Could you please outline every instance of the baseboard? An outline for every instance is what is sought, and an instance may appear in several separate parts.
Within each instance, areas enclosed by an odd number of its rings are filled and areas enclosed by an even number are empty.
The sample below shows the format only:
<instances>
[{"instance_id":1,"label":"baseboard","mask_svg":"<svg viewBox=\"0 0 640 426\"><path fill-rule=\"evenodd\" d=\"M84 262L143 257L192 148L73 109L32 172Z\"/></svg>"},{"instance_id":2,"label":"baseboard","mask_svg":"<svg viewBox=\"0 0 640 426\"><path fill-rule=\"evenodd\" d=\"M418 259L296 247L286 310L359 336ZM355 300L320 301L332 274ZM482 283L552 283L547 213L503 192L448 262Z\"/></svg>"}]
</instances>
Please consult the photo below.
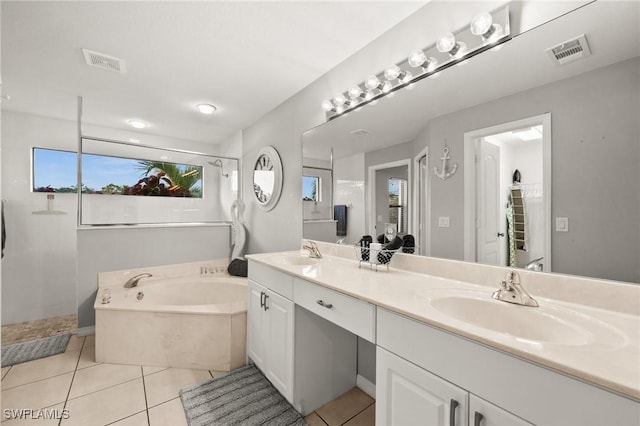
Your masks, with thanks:
<instances>
[{"instance_id":1,"label":"baseboard","mask_svg":"<svg viewBox=\"0 0 640 426\"><path fill-rule=\"evenodd\" d=\"M86 326L88 327L84 327L78 328L77 335L80 337L84 336L91 335L95 334L95 326Z\"/></svg>"},{"instance_id":2,"label":"baseboard","mask_svg":"<svg viewBox=\"0 0 640 426\"><path fill-rule=\"evenodd\" d=\"M356 386L370 396L375 399L375 395L376 385L367 379L362 376L358 374L356 378Z\"/></svg>"}]
</instances>

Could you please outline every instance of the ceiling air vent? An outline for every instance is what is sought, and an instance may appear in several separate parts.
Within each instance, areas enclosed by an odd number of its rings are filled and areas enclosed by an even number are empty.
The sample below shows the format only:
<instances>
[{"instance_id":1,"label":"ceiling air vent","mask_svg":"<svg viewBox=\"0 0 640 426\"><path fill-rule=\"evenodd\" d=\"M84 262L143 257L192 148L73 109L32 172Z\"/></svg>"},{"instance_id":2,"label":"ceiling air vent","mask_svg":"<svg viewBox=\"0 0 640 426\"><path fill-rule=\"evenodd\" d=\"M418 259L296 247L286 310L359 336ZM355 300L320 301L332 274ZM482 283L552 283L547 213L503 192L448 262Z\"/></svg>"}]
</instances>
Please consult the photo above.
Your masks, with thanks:
<instances>
[{"instance_id":1,"label":"ceiling air vent","mask_svg":"<svg viewBox=\"0 0 640 426\"><path fill-rule=\"evenodd\" d=\"M556 46L548 49L546 51L553 62L557 65L562 65L591 55L591 53L585 35L583 34Z\"/></svg>"},{"instance_id":2,"label":"ceiling air vent","mask_svg":"<svg viewBox=\"0 0 640 426\"><path fill-rule=\"evenodd\" d=\"M366 135L370 133L368 130L362 129L358 129L348 132L352 135L357 136L362 136Z\"/></svg>"},{"instance_id":3,"label":"ceiling air vent","mask_svg":"<svg viewBox=\"0 0 640 426\"><path fill-rule=\"evenodd\" d=\"M116 72L121 74L126 72L125 60L119 58L83 48L82 50L85 61L87 65L110 71Z\"/></svg>"}]
</instances>

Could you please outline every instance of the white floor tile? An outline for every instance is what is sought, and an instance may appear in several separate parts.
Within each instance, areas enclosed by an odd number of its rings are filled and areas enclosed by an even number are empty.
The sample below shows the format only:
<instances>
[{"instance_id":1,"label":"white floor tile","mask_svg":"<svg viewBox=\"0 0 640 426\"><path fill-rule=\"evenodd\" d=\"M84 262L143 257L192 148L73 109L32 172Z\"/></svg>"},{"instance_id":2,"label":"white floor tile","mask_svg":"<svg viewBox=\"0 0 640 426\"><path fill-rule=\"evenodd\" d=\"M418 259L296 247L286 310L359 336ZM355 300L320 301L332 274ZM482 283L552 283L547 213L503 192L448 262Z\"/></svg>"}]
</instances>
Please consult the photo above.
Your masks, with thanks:
<instances>
[{"instance_id":1,"label":"white floor tile","mask_svg":"<svg viewBox=\"0 0 640 426\"><path fill-rule=\"evenodd\" d=\"M191 387L211 379L210 373L206 370L179 369L171 368L145 377L145 386L148 406L152 407L178 397L181 389Z\"/></svg>"},{"instance_id":2,"label":"white floor tile","mask_svg":"<svg viewBox=\"0 0 640 426\"><path fill-rule=\"evenodd\" d=\"M82 348L85 338L86 337L80 337L74 334L70 338L69 342L66 349L66 352L75 351L80 351Z\"/></svg>"},{"instance_id":3,"label":"white floor tile","mask_svg":"<svg viewBox=\"0 0 640 426\"><path fill-rule=\"evenodd\" d=\"M66 407L69 411L69 418L63 420L61 424L65 426L77 425L81 426L94 425L105 425L143 411L146 409L142 379L135 380L85 395L68 401Z\"/></svg>"},{"instance_id":4,"label":"white floor tile","mask_svg":"<svg viewBox=\"0 0 640 426\"><path fill-rule=\"evenodd\" d=\"M8 367L3 367L1 370L1 374L3 380L5 376L10 369L11 368L9 365Z\"/></svg>"},{"instance_id":5,"label":"white floor tile","mask_svg":"<svg viewBox=\"0 0 640 426\"><path fill-rule=\"evenodd\" d=\"M72 372L8 389L2 391L1 399L2 409L21 408L28 408L35 409L52 406L65 401L73 376Z\"/></svg>"},{"instance_id":6,"label":"white floor tile","mask_svg":"<svg viewBox=\"0 0 640 426\"><path fill-rule=\"evenodd\" d=\"M149 421L151 426L187 426L187 423L184 411L180 398L177 398L149 409Z\"/></svg>"},{"instance_id":7,"label":"white floor tile","mask_svg":"<svg viewBox=\"0 0 640 426\"><path fill-rule=\"evenodd\" d=\"M140 366L130 366L111 364L99 364L94 366L76 371L69 398L76 398L83 395L100 390L132 380L137 378L141 378L142 375Z\"/></svg>"},{"instance_id":8,"label":"white floor tile","mask_svg":"<svg viewBox=\"0 0 640 426\"><path fill-rule=\"evenodd\" d=\"M155 367L143 366L143 373L145 376L147 375L156 373L167 369L169 367Z\"/></svg>"},{"instance_id":9,"label":"white floor tile","mask_svg":"<svg viewBox=\"0 0 640 426\"><path fill-rule=\"evenodd\" d=\"M2 389L6 389L43 379L74 371L77 365L80 353L79 351L72 351L14 365L4 378L2 382Z\"/></svg>"},{"instance_id":10,"label":"white floor tile","mask_svg":"<svg viewBox=\"0 0 640 426\"><path fill-rule=\"evenodd\" d=\"M82 369L94 366L99 364L95 360L95 346L94 342L88 340L90 336L87 336L83 347L78 366L78 369Z\"/></svg>"},{"instance_id":11,"label":"white floor tile","mask_svg":"<svg viewBox=\"0 0 640 426\"><path fill-rule=\"evenodd\" d=\"M143 410L143 412L133 415L110 424L109 426L149 426L147 412Z\"/></svg>"}]
</instances>

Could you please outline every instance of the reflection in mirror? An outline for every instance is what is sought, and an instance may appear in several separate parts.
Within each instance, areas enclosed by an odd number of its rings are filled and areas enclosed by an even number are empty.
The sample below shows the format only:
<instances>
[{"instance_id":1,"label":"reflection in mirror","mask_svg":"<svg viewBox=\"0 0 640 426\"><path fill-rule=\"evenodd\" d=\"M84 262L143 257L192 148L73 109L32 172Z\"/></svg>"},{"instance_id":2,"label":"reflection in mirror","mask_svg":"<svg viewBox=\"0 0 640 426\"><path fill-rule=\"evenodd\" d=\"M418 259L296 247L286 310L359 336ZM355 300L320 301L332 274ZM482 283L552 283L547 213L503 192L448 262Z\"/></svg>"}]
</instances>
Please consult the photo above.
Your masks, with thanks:
<instances>
[{"instance_id":1,"label":"reflection in mirror","mask_svg":"<svg viewBox=\"0 0 640 426\"><path fill-rule=\"evenodd\" d=\"M477 210L467 197L477 192L474 165L476 140L505 132L517 138L517 128L482 134L474 133L500 125L549 114L549 126L544 126L543 133L549 131L548 153L542 148L542 178L536 177L540 172L525 169L539 162L539 154L526 153L524 162L494 169L500 188L492 195L496 200L495 236L501 241L494 257L500 264L511 261L507 235L508 229L507 203L515 204L511 190L515 168L519 171L529 219L522 250L516 250L516 265L532 269L640 283L640 183L636 174L640 167L640 127L640 65L639 2L598 2L584 6L534 29L516 36L498 51L487 51L471 59L465 66L448 68L436 79L421 80L412 90L405 90L306 132L303 137L303 157L314 158L321 148L333 147L335 159L334 174L334 202L354 199L349 218L349 243L354 243L373 228L371 204L368 171L369 166L411 159L410 198L415 201L410 209L416 217L409 229L420 239L419 253L432 256L462 260L476 259L478 248L475 243ZM559 61L547 51L584 34L584 53ZM441 165L442 146L449 146L451 162L459 164L457 172L447 180L436 179L432 170ZM536 184L542 184L542 199L548 198L548 203L543 205L542 224L537 222L533 197L538 193ZM537 229L546 229L541 239Z\"/></svg>"}]
</instances>

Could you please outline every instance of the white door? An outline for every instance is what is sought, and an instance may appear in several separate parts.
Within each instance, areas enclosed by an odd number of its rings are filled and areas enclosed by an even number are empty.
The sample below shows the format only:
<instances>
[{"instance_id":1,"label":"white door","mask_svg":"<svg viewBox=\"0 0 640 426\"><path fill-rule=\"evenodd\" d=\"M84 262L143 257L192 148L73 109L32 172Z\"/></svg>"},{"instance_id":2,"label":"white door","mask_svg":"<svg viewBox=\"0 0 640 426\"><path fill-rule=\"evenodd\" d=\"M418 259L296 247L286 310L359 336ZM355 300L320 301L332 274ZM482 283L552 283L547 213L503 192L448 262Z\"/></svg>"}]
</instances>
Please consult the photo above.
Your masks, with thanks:
<instances>
[{"instance_id":1,"label":"white door","mask_svg":"<svg viewBox=\"0 0 640 426\"><path fill-rule=\"evenodd\" d=\"M505 230L500 229L502 221L499 215L505 213L500 207L500 147L481 139L479 145L477 191L477 235L476 239L477 249L477 261L482 264L505 266L507 261L501 254L501 246L506 244Z\"/></svg>"},{"instance_id":2,"label":"white door","mask_svg":"<svg viewBox=\"0 0 640 426\"><path fill-rule=\"evenodd\" d=\"M293 401L293 345L294 323L294 303L278 294L268 291L265 303L265 324L266 328L265 339L267 364L264 370L265 375L287 400Z\"/></svg>"},{"instance_id":3,"label":"white door","mask_svg":"<svg viewBox=\"0 0 640 426\"><path fill-rule=\"evenodd\" d=\"M250 280L248 284L249 293L248 298L247 321L248 325L247 330L247 354L260 369L264 369L265 364L265 360L264 333L265 335L264 320L265 312L262 305L267 289Z\"/></svg>"},{"instance_id":4,"label":"white door","mask_svg":"<svg viewBox=\"0 0 640 426\"><path fill-rule=\"evenodd\" d=\"M453 425L462 426L467 424L468 393L462 389L379 347L376 353L376 425L388 425L409 426L413 425L446 426Z\"/></svg>"},{"instance_id":5,"label":"white door","mask_svg":"<svg viewBox=\"0 0 640 426\"><path fill-rule=\"evenodd\" d=\"M515 426L531 426L531 424L516 416L474 395L470 395L469 404L469 425L478 426L502 426L506 425Z\"/></svg>"}]
</instances>

